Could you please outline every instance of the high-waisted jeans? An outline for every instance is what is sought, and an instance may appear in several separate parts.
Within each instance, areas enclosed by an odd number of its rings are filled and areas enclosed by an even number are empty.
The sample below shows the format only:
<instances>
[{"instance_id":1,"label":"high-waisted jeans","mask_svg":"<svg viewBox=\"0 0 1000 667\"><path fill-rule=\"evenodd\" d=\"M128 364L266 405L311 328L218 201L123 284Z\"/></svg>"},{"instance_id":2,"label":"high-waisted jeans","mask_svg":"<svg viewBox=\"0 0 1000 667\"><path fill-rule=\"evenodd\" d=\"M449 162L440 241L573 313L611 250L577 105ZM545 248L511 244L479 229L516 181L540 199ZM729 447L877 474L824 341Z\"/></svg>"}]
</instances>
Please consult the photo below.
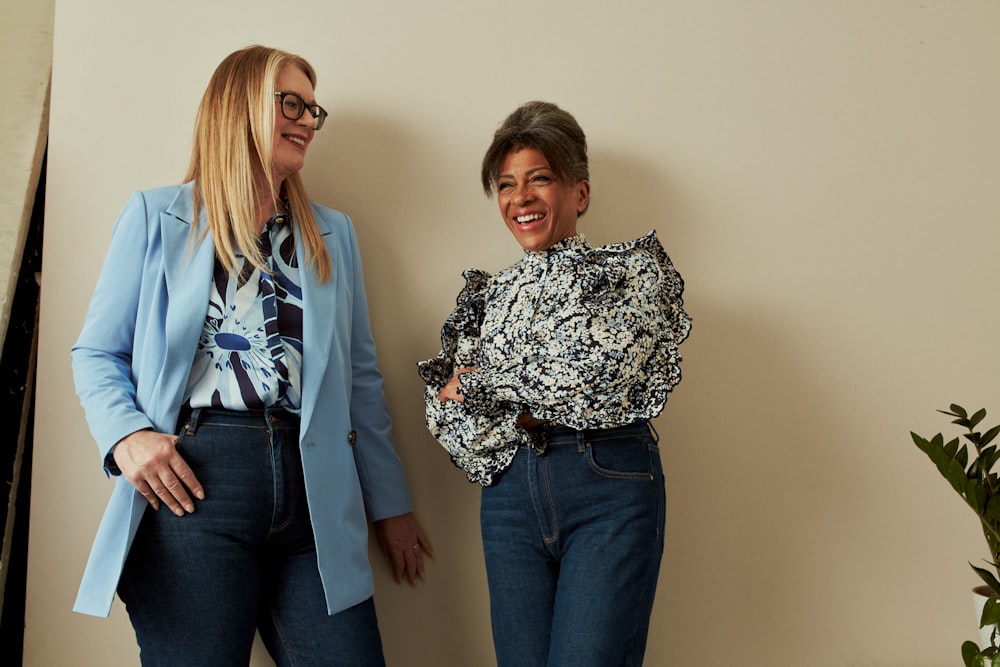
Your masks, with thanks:
<instances>
[{"instance_id":1,"label":"high-waisted jeans","mask_svg":"<svg viewBox=\"0 0 1000 667\"><path fill-rule=\"evenodd\" d=\"M196 666L247 666L256 630L277 665L384 665L373 600L329 616L317 564L299 451L299 423L297 417L279 409L240 412L198 408L181 416L179 450L205 488L206 498L196 502L196 511L180 518L166 509L146 511L128 557L118 589L137 635L143 665Z\"/></svg>"},{"instance_id":2,"label":"high-waisted jeans","mask_svg":"<svg viewBox=\"0 0 1000 667\"><path fill-rule=\"evenodd\" d=\"M526 447L519 450L509 468L490 486L483 489L481 501L481 526L488 578L494 642L499 667L634 667L642 664L654 596L663 549L665 517L665 488L657 442L649 426L643 422L615 429L579 431L557 426L547 437L547 447L541 455Z\"/></svg>"}]
</instances>

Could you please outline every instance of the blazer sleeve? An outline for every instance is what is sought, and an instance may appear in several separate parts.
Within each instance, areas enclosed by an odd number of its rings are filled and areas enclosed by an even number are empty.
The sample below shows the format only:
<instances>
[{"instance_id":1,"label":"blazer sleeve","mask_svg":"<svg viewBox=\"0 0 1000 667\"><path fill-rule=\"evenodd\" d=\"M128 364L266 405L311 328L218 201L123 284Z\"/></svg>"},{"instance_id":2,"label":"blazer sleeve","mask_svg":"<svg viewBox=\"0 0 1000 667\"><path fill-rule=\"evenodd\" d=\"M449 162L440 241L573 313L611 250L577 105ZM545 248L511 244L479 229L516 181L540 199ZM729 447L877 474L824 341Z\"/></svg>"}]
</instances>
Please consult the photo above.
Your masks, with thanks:
<instances>
[{"instance_id":1,"label":"blazer sleeve","mask_svg":"<svg viewBox=\"0 0 1000 667\"><path fill-rule=\"evenodd\" d=\"M351 390L350 411L352 424L356 434L354 453L363 493L366 510L370 519L375 521L412 511L412 503L402 464L396 452L393 440L391 419L384 394L384 378L377 365L375 344L371 330L360 252L355 230L349 221L348 230L352 266L353 302L351 310Z\"/></svg>"},{"instance_id":2,"label":"blazer sleeve","mask_svg":"<svg viewBox=\"0 0 1000 667\"><path fill-rule=\"evenodd\" d=\"M117 472L107 466L108 457L115 444L130 433L152 427L151 421L136 405L136 389L132 366L138 307L144 262L149 244L146 203L142 193L134 193L115 222L109 249L86 315L82 330L71 352L73 374L76 391L84 408L89 427L98 445L106 473Z\"/></svg>"}]
</instances>

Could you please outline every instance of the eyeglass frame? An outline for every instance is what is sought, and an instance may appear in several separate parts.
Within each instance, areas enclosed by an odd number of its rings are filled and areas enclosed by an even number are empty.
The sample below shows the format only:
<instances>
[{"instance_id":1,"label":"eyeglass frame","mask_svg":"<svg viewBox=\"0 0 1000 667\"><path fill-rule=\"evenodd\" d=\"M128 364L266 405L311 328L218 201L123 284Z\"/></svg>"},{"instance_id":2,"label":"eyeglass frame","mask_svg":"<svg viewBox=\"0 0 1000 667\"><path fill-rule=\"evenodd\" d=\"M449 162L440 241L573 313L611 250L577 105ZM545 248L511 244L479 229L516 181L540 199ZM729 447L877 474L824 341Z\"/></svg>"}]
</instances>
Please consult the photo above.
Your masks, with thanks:
<instances>
[{"instance_id":1,"label":"eyeglass frame","mask_svg":"<svg viewBox=\"0 0 1000 667\"><path fill-rule=\"evenodd\" d=\"M329 115L327 111L317 104L307 104L305 100L297 93L286 91L277 91L273 94L279 98L279 106L282 115L285 119L296 121L300 119L304 113L308 110L310 115L315 121L315 125L314 130L319 131ZM293 117L288 115L284 106L284 101L286 96L291 96L296 98L301 102L302 106L298 115Z\"/></svg>"}]
</instances>

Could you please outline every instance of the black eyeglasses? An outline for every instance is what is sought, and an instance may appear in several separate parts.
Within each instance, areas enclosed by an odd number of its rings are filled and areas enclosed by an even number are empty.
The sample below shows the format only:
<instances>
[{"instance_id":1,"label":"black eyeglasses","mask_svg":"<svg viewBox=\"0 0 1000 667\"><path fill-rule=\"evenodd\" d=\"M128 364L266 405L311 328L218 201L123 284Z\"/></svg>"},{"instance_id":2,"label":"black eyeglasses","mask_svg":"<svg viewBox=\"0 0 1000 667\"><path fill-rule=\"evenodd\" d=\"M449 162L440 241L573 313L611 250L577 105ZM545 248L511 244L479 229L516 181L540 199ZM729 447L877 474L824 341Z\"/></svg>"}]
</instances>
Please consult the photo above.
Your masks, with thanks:
<instances>
[{"instance_id":1,"label":"black eyeglasses","mask_svg":"<svg viewBox=\"0 0 1000 667\"><path fill-rule=\"evenodd\" d=\"M315 131L321 129L328 115L328 113L320 106L316 104L308 105L305 102L299 95L291 92L275 92L275 96L279 97L282 115L287 119L292 120L299 120L307 110L314 120L315 118Z\"/></svg>"}]
</instances>

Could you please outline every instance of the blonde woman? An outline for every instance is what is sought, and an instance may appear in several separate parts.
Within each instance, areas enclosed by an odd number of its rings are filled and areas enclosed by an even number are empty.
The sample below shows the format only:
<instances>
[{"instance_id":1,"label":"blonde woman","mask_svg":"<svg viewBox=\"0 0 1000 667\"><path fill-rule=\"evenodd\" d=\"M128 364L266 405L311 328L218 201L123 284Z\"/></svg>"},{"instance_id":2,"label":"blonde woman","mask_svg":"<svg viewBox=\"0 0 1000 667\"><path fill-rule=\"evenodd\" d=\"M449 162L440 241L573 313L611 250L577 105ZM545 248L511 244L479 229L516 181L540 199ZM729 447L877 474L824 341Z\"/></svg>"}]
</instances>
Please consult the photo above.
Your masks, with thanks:
<instances>
[{"instance_id":1,"label":"blonde woman","mask_svg":"<svg viewBox=\"0 0 1000 667\"><path fill-rule=\"evenodd\" d=\"M75 383L106 472L117 480L88 563L74 610L107 616L116 590L128 609L145 665L247 665L256 630L278 665L380 665L384 663L373 602L372 574L367 557L367 521L372 520L399 580L424 577L423 555L432 549L414 514L402 467L395 451L369 324L358 244L351 221L342 213L310 202L299 174L310 144L328 116L315 97L316 72L304 59L282 51L254 45L229 55L215 70L198 111L191 162L184 184L135 193L121 214L80 336L72 352Z\"/></svg>"}]
</instances>

